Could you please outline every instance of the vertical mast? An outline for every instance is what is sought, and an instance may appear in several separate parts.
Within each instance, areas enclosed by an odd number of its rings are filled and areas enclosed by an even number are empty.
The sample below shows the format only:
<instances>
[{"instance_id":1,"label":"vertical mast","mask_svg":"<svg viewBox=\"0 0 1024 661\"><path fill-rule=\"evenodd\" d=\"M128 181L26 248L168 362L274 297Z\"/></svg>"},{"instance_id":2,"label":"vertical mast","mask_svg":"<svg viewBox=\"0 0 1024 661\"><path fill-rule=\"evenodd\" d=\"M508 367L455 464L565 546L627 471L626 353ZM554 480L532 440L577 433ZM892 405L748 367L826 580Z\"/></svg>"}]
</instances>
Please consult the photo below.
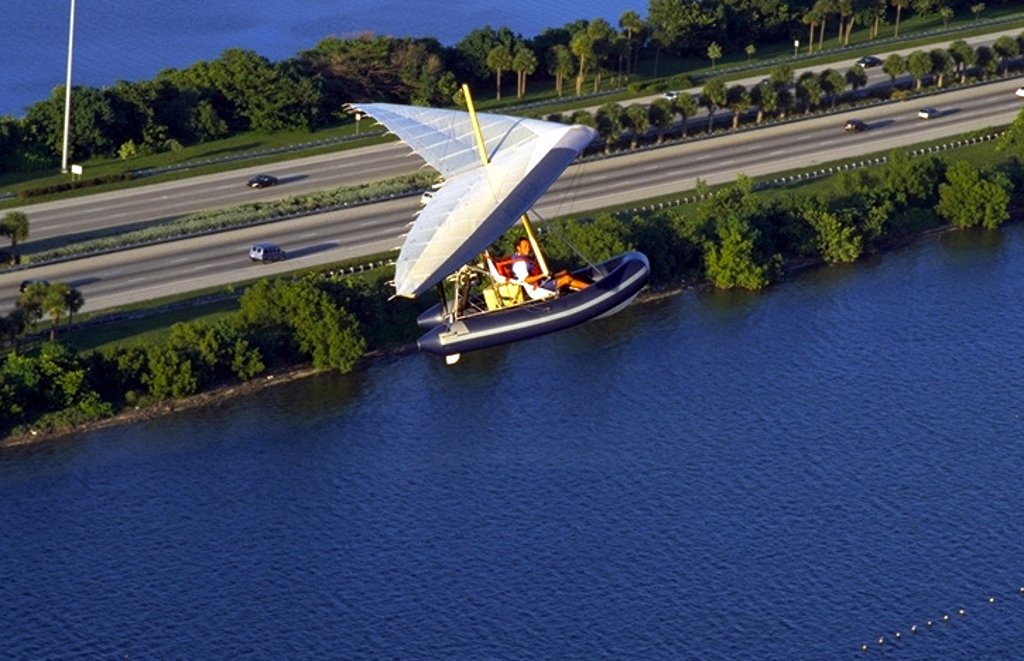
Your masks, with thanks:
<instances>
[{"instance_id":1,"label":"vertical mast","mask_svg":"<svg viewBox=\"0 0 1024 661\"><path fill-rule=\"evenodd\" d=\"M481 161L484 167L489 166L489 159L486 150L485 143L476 113L468 84L463 84L462 89L474 134ZM546 276L550 273L531 224L525 212L521 220L531 245L539 267L542 273Z\"/></svg>"}]
</instances>

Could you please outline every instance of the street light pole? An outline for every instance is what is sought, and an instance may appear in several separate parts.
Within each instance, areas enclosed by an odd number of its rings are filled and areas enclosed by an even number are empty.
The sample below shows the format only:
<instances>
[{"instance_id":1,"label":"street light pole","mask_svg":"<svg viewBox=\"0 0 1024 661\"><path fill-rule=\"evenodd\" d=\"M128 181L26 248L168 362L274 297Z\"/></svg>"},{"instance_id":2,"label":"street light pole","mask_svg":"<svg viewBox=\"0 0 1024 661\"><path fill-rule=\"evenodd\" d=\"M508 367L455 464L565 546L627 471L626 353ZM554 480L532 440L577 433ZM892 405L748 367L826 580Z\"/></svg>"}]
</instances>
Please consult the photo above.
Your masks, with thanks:
<instances>
[{"instance_id":1,"label":"street light pole","mask_svg":"<svg viewBox=\"0 0 1024 661\"><path fill-rule=\"evenodd\" d=\"M68 172L68 159L71 93L72 63L74 32L75 0L70 0L70 16L67 65L65 97L65 103L63 137L62 166L62 173Z\"/></svg>"}]
</instances>

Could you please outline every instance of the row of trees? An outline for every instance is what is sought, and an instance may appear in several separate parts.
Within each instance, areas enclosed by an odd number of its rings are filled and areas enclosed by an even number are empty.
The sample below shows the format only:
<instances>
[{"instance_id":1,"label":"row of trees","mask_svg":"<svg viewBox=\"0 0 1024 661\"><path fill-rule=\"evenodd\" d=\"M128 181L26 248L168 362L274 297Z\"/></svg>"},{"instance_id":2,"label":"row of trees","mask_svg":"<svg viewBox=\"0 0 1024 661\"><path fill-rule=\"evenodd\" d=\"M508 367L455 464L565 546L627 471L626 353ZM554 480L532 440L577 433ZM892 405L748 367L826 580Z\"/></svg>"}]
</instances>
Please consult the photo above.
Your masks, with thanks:
<instances>
[{"instance_id":1,"label":"row of trees","mask_svg":"<svg viewBox=\"0 0 1024 661\"><path fill-rule=\"evenodd\" d=\"M683 138L692 130L688 124L703 108L707 114L706 132L714 130L724 111L728 111L730 126L736 129L744 120L760 124L767 119L783 119L792 113L808 113L859 100L868 78L863 67L854 65L843 74L833 68L817 72L807 71L796 77L790 65L778 65L763 81L751 88L740 84L728 85L723 78L713 78L705 83L699 94L672 93L647 104L635 104L624 107L617 103L606 103L592 113L583 109L565 116L556 113L547 119L589 125L598 131L606 152L610 152L628 139L628 147L635 150L641 142L652 141L658 145L675 131ZM963 84L972 76L982 80L1008 68L1012 59L1024 51L1024 32L1015 38L1003 36L992 46L973 47L959 39L948 48L913 52L907 56L892 54L883 60L882 69L891 77L891 87L875 92L881 98L903 93L896 85L896 78L905 73L911 73L913 89L919 89L928 82L941 89L954 77Z\"/></svg>"},{"instance_id":2,"label":"row of trees","mask_svg":"<svg viewBox=\"0 0 1024 661\"><path fill-rule=\"evenodd\" d=\"M967 11L967 2L948 0L826 0L792 3L770 0L751 3L746 0L649 0L646 19L629 10L621 15L617 28L604 19L580 20L527 39L507 29L476 29L452 48L429 38L405 39L368 35L349 40L331 37L289 59L274 63L252 51L231 48L211 62L201 61L185 69L161 71L153 81L119 82L104 89L74 88L69 146L75 160L175 149L183 145L221 138L242 131L272 132L288 129L312 129L341 121L344 103L366 99L449 106L462 81L485 87L491 81L500 99L505 74L515 72L517 97L525 96L529 77L536 75L552 82L562 95L564 81L573 78L577 95L589 79L597 92L607 77L627 78L638 68L641 58L653 58L654 77L662 54L698 57L712 42L720 51L753 53L757 46L786 43L807 24L820 29L818 43L833 15L841 19L846 39L854 23L879 25L891 13L898 22L907 8L920 15ZM24 118L0 117L0 169L8 171L54 168L63 149L63 90L58 87L49 98L30 106Z\"/></svg>"}]
</instances>

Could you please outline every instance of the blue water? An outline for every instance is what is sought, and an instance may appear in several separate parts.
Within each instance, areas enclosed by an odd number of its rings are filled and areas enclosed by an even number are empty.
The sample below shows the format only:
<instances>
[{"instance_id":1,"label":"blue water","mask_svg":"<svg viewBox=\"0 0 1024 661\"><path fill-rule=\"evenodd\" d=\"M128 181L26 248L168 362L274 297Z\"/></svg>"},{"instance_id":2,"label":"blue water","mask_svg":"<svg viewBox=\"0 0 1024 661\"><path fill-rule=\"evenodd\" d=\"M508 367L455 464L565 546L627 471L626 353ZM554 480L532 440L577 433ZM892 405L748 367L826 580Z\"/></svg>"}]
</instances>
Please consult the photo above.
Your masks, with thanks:
<instances>
[{"instance_id":1,"label":"blue water","mask_svg":"<svg viewBox=\"0 0 1024 661\"><path fill-rule=\"evenodd\" d=\"M214 407L0 453L0 656L12 658L707 659L1018 659L1024 622L1024 489L1024 323L1024 226L997 234L969 233L934 238L852 267L809 271L760 295L687 292L552 336L465 356L455 368L421 353L379 360L354 375L311 378Z\"/></svg>"},{"instance_id":2,"label":"blue water","mask_svg":"<svg viewBox=\"0 0 1024 661\"><path fill-rule=\"evenodd\" d=\"M430 2L410 0L376 0L372 2L345 0L177 0L173 2L101 0L76 1L73 84L102 87L120 80L146 80L165 68L184 68L200 60L213 60L228 48L250 49L274 61L292 57L329 36L353 37L365 32L399 36L434 37L451 46L477 28L506 26L527 38L578 19L604 18L615 26L623 11L632 10L646 16L646 0L590 0L585 5L526 0L510 3L497 0L445 0ZM66 73L70 0L6 0L0 28L0 112L21 117L27 107L48 97L54 87L64 84Z\"/></svg>"}]
</instances>

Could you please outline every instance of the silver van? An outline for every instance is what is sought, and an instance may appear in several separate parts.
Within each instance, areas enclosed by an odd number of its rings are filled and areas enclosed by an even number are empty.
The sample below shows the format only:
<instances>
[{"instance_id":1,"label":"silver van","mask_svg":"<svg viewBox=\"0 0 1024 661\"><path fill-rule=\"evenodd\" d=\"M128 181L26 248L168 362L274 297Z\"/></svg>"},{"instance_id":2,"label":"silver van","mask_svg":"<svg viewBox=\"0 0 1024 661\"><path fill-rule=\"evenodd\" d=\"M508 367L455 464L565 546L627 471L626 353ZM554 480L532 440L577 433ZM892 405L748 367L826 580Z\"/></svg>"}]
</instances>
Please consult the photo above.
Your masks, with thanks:
<instances>
[{"instance_id":1,"label":"silver van","mask_svg":"<svg viewBox=\"0 0 1024 661\"><path fill-rule=\"evenodd\" d=\"M265 262L271 262L286 259L286 254L284 250L276 244L263 242L255 244L251 247L249 255L252 261Z\"/></svg>"}]
</instances>

